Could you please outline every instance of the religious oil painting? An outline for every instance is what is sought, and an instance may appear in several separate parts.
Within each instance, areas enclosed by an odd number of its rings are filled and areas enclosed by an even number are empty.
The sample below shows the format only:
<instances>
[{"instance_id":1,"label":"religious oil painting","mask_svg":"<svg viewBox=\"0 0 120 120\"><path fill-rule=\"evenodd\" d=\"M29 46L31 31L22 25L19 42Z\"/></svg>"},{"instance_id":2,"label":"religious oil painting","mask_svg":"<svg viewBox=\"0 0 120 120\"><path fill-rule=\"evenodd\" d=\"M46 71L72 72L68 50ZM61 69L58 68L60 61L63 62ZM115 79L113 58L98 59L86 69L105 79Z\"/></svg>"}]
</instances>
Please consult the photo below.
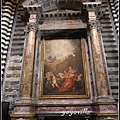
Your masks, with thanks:
<instances>
[{"instance_id":1,"label":"religious oil painting","mask_svg":"<svg viewBox=\"0 0 120 120\"><path fill-rule=\"evenodd\" d=\"M84 40L76 39L54 39L50 40L43 40L42 43L43 49L42 47L43 60L42 58L43 64L42 71L41 94L41 98L84 98L88 97L88 86L87 81L89 81L85 79L88 79L87 70L86 53Z\"/></svg>"}]
</instances>

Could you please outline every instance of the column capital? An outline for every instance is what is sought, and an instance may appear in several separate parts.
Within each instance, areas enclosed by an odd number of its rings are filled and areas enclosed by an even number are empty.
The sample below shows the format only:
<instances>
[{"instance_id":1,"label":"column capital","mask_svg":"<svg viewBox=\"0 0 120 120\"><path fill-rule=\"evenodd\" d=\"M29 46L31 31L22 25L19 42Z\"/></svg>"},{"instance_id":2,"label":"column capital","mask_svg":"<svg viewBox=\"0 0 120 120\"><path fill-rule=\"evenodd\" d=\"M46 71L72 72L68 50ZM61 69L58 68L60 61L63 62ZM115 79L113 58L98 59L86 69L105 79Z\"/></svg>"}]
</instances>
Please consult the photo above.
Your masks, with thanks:
<instances>
[{"instance_id":1,"label":"column capital","mask_svg":"<svg viewBox=\"0 0 120 120\"><path fill-rule=\"evenodd\" d=\"M98 27L98 21L96 20L89 20L88 25L89 29L96 28Z\"/></svg>"},{"instance_id":2,"label":"column capital","mask_svg":"<svg viewBox=\"0 0 120 120\"><path fill-rule=\"evenodd\" d=\"M97 32L100 32L101 28L100 24L98 20L89 20L88 24L88 28L91 30L91 29L95 28L99 31Z\"/></svg>"},{"instance_id":3,"label":"column capital","mask_svg":"<svg viewBox=\"0 0 120 120\"><path fill-rule=\"evenodd\" d=\"M38 23L28 23L25 29L25 32L29 32L32 31L37 32L38 29L37 24Z\"/></svg>"}]
</instances>

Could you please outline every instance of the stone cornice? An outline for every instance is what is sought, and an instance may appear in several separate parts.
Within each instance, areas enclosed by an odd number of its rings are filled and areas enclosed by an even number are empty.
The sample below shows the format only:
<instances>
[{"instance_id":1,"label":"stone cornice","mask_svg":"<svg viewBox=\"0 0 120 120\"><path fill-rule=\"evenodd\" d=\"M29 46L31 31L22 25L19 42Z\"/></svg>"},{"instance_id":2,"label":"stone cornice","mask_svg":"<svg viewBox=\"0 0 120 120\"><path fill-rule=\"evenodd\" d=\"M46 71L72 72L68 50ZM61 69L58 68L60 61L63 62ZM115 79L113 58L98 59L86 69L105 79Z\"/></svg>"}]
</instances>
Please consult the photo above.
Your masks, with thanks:
<instances>
[{"instance_id":1,"label":"stone cornice","mask_svg":"<svg viewBox=\"0 0 120 120\"><path fill-rule=\"evenodd\" d=\"M82 13L79 11L61 11L63 12L59 11L51 12L46 12L44 13L38 12L38 17L39 21L46 20L69 20L80 19L84 22L86 22L88 20L88 16L87 18L88 14L86 10L85 9Z\"/></svg>"},{"instance_id":2,"label":"stone cornice","mask_svg":"<svg viewBox=\"0 0 120 120\"><path fill-rule=\"evenodd\" d=\"M79 17L79 13L82 14L82 18L85 14L84 13L84 11L95 11L97 18L99 18L103 15L103 11L101 9L101 3L100 1L94 2L80 2L80 0L79 1L75 0L69 0L69 2L66 2L65 6L63 3L66 1L60 2L62 0L52 0L50 1L45 1L31 4L23 4L24 7L27 8L27 9L30 14L33 13L38 13L39 19L55 19L56 17L61 18L62 15L63 18L68 16L71 17L78 17L78 19L81 19L81 17ZM62 13L60 9L64 9L65 11L63 12ZM72 5L70 4L71 2L75 4ZM77 12L78 16L75 15ZM85 16L86 18L87 20L87 16ZM67 11L71 10L70 11L70 12ZM73 15L70 14L73 13ZM82 13L83 11L83 15Z\"/></svg>"}]
</instances>

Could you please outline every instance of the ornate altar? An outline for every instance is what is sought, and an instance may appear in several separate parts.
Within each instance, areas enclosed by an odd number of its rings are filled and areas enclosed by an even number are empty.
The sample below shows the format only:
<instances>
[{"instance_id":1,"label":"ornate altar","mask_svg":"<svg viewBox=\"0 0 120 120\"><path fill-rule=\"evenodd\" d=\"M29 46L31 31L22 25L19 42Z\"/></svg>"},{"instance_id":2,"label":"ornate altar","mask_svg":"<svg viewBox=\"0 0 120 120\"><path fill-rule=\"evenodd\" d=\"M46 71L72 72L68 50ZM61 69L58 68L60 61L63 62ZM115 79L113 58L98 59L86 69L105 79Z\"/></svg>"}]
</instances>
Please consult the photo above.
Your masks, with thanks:
<instances>
[{"instance_id":1,"label":"ornate altar","mask_svg":"<svg viewBox=\"0 0 120 120\"><path fill-rule=\"evenodd\" d=\"M23 5L30 15L29 21L26 27L26 40L24 54L23 71L21 81L21 86L20 95L21 99L15 103L14 111L11 115L12 118L16 120L16 119L21 118L27 120L42 119L46 116L57 116L61 118L59 119L64 119L63 116L80 116L80 119L98 119L102 120L106 118L110 120L111 116L115 119L117 116L117 109L116 102L113 100L110 92L106 69L106 64L104 59L104 55L102 49L102 45L100 35L99 18L101 15L100 11L101 1L94 1L72 0L35 0L33 1L27 1L23 3Z\"/></svg>"}]
</instances>

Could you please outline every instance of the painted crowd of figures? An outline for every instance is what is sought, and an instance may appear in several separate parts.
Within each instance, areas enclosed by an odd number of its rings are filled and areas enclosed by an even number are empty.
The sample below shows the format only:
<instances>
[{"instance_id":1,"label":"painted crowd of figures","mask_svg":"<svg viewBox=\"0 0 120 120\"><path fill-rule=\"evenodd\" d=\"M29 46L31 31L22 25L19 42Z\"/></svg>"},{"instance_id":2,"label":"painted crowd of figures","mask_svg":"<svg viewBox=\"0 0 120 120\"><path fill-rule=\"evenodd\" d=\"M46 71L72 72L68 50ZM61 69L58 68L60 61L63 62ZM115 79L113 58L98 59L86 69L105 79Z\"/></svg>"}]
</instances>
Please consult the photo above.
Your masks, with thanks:
<instances>
[{"instance_id":1,"label":"painted crowd of figures","mask_svg":"<svg viewBox=\"0 0 120 120\"><path fill-rule=\"evenodd\" d=\"M67 92L67 91L71 91L73 92L77 90L78 89L80 89L80 87L82 84L83 75L82 74L78 74L75 69L73 69L70 65L69 67L65 69L63 73L59 73L55 76L52 72L47 72L45 73L44 84L44 89L47 89L49 92L49 89L52 89L57 88L60 93Z\"/></svg>"}]
</instances>

